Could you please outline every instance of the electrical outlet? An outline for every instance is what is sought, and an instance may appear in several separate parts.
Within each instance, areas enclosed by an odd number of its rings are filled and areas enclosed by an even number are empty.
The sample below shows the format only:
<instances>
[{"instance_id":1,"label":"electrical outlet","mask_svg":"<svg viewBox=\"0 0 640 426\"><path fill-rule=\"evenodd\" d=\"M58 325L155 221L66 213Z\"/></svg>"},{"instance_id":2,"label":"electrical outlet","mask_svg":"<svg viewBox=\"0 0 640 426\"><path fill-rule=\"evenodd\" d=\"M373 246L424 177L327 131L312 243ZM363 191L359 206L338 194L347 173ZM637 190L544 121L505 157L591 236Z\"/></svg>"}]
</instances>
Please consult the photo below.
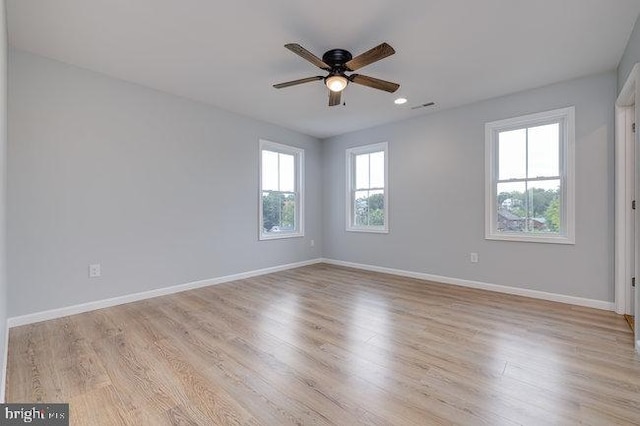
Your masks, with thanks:
<instances>
[{"instance_id":1,"label":"electrical outlet","mask_svg":"<svg viewBox=\"0 0 640 426\"><path fill-rule=\"evenodd\" d=\"M310 240L310 247L314 247L315 246L315 242L314 240Z\"/></svg>"},{"instance_id":2,"label":"electrical outlet","mask_svg":"<svg viewBox=\"0 0 640 426\"><path fill-rule=\"evenodd\" d=\"M473 263L478 263L479 260L478 253L472 252L470 254L470 262Z\"/></svg>"},{"instance_id":3,"label":"electrical outlet","mask_svg":"<svg viewBox=\"0 0 640 426\"><path fill-rule=\"evenodd\" d=\"M101 265L99 264L90 264L89 267L89 277L92 278L100 277L101 275Z\"/></svg>"}]
</instances>

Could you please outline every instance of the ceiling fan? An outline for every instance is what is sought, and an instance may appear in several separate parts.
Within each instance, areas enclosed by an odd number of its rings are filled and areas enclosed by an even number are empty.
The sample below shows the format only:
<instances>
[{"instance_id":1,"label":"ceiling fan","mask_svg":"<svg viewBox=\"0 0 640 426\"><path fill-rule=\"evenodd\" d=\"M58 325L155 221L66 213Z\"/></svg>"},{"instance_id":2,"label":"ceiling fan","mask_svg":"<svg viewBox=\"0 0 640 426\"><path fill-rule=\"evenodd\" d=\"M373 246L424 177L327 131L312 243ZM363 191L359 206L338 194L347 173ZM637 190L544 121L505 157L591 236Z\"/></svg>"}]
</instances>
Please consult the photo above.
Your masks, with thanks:
<instances>
[{"instance_id":1,"label":"ceiling fan","mask_svg":"<svg viewBox=\"0 0 640 426\"><path fill-rule=\"evenodd\" d=\"M383 43L355 57L348 51L343 49L332 49L326 52L321 59L295 42L283 46L321 69L330 72L325 76L317 76L300 79L272 85L278 89L315 81L323 80L329 91L329 106L340 105L342 90L351 82L391 93L395 92L400 86L399 84L359 74L346 75L345 72L352 72L372 63L394 54L395 50L388 43Z\"/></svg>"}]
</instances>

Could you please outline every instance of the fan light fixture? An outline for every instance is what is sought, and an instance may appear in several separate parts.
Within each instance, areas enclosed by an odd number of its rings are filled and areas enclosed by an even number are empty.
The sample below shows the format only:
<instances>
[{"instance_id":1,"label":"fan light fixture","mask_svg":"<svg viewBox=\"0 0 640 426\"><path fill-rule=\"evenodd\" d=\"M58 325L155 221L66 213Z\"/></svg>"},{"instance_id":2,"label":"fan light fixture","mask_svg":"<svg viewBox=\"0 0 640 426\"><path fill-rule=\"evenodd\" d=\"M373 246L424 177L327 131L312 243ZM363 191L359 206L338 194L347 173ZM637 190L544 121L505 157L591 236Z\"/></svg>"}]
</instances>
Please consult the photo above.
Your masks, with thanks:
<instances>
[{"instance_id":1,"label":"fan light fixture","mask_svg":"<svg viewBox=\"0 0 640 426\"><path fill-rule=\"evenodd\" d=\"M383 43L355 57L348 51L344 49L332 49L324 53L321 59L297 43L285 44L285 48L296 54L310 63L328 73L324 75L320 75L274 84L274 88L279 89L313 82L322 81L329 90L328 105L330 107L346 104L341 100L343 90L351 83L385 91L391 93L396 92L400 86L395 83L352 72L394 54L395 50L388 43ZM353 73L348 76L344 73Z\"/></svg>"},{"instance_id":2,"label":"fan light fixture","mask_svg":"<svg viewBox=\"0 0 640 426\"><path fill-rule=\"evenodd\" d=\"M340 92L346 87L348 82L347 78L341 75L332 75L325 79L325 83L329 90L336 92Z\"/></svg>"}]
</instances>

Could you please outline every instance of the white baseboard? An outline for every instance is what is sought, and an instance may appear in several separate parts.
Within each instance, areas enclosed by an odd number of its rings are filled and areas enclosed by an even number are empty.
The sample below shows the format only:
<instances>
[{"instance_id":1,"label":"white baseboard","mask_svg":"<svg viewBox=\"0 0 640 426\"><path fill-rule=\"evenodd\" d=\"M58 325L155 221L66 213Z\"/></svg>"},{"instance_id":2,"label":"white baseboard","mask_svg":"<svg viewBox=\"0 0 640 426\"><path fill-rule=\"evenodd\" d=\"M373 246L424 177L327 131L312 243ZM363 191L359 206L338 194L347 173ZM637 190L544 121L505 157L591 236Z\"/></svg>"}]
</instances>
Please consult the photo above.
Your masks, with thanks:
<instances>
[{"instance_id":1,"label":"white baseboard","mask_svg":"<svg viewBox=\"0 0 640 426\"><path fill-rule=\"evenodd\" d=\"M14 317L7 318L7 329L15 327L58 318L95 310L152 298L181 292L185 291L253 277L286 270L314 264L321 263L323 259L313 259L311 260L276 266L257 270L203 280L167 287L90 302Z\"/></svg>"},{"instance_id":2,"label":"white baseboard","mask_svg":"<svg viewBox=\"0 0 640 426\"><path fill-rule=\"evenodd\" d=\"M199 288L291 269L319 263L323 263L402 276L460 286L540 299L605 310L614 310L614 303L559 294L519 288L429 274L330 259L320 258L288 264L198 281L131 294L86 303L9 318L7 320L7 332L4 340L8 342L8 329L10 328L58 318L137 301ZM6 367L6 348L4 356L4 361ZM4 389L2 387L0 395L3 395Z\"/></svg>"},{"instance_id":3,"label":"white baseboard","mask_svg":"<svg viewBox=\"0 0 640 426\"><path fill-rule=\"evenodd\" d=\"M3 349L2 360L2 377L0 381L0 403L5 403L5 393L7 373L8 357L8 351L9 331L8 320L5 325L4 345Z\"/></svg>"},{"instance_id":4,"label":"white baseboard","mask_svg":"<svg viewBox=\"0 0 640 426\"><path fill-rule=\"evenodd\" d=\"M596 300L540 291L487 283L476 281L454 278L430 274L402 270L330 259L322 259L323 263L360 269L369 271L378 272L424 280L496 292L522 296L539 299L611 311L615 310L615 304L612 302Z\"/></svg>"}]
</instances>

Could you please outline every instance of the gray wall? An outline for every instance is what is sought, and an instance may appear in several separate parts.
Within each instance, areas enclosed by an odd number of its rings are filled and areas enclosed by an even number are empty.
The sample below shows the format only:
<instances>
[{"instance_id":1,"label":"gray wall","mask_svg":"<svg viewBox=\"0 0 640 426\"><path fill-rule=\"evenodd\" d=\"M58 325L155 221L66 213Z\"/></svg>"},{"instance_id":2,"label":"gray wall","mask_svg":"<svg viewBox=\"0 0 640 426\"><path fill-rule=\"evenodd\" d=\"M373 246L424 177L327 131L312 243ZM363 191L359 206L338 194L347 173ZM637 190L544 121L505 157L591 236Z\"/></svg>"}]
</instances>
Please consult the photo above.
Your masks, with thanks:
<instances>
[{"instance_id":1,"label":"gray wall","mask_svg":"<svg viewBox=\"0 0 640 426\"><path fill-rule=\"evenodd\" d=\"M537 290L613 302L613 143L614 121L613 106L616 95L616 74L610 72L427 115L401 122L347 134L325 140L323 145L324 189L325 221L324 254L327 258ZM576 106L576 245L568 245L491 241L484 239L484 122L563 107ZM389 141L390 231L388 235L345 232L345 148L382 141ZM480 261L476 265L469 262L469 252L478 252Z\"/></svg>"},{"instance_id":2,"label":"gray wall","mask_svg":"<svg viewBox=\"0 0 640 426\"><path fill-rule=\"evenodd\" d=\"M188 282L321 257L388 267L608 301L613 301L613 104L616 94L616 76L613 72L563 83L332 138L322 142L288 130L19 51L9 51L8 236L9 317ZM576 105L577 123L576 176L577 221L575 246L484 240L484 122L566 106ZM261 242L257 240L257 149L259 137L306 148L306 226L304 238ZM382 141L390 142L390 235L345 232L344 148ZM88 263L102 263L102 278L88 279L87 270ZM467 256L472 250L480 254L480 263L471 265Z\"/></svg>"},{"instance_id":3,"label":"gray wall","mask_svg":"<svg viewBox=\"0 0 640 426\"><path fill-rule=\"evenodd\" d=\"M7 63L6 59L7 49L7 29L6 24L5 1L0 0L0 355L0 387L4 382L5 372L2 368L2 357L5 353L5 339L7 312L7 297L8 295L6 273L6 229L5 225L6 209L6 159L7 137L7 109L6 105L7 97L6 93L7 85ZM0 395L4 395L4 387L0 391ZM0 402L4 399L0 397Z\"/></svg>"},{"instance_id":4,"label":"gray wall","mask_svg":"<svg viewBox=\"0 0 640 426\"><path fill-rule=\"evenodd\" d=\"M322 249L320 141L285 129L33 55L11 50L9 57L8 236L9 317L101 299L320 257ZM306 237L284 240L258 241L258 142L259 137L304 148L306 159ZM102 263L102 278L88 279L89 263ZM315 248L310 247L310 239L315 239Z\"/></svg>"},{"instance_id":5,"label":"gray wall","mask_svg":"<svg viewBox=\"0 0 640 426\"><path fill-rule=\"evenodd\" d=\"M640 16L636 22L629 39L625 50L618 67L618 92L621 90L629 75L635 63L640 62Z\"/></svg>"}]
</instances>

